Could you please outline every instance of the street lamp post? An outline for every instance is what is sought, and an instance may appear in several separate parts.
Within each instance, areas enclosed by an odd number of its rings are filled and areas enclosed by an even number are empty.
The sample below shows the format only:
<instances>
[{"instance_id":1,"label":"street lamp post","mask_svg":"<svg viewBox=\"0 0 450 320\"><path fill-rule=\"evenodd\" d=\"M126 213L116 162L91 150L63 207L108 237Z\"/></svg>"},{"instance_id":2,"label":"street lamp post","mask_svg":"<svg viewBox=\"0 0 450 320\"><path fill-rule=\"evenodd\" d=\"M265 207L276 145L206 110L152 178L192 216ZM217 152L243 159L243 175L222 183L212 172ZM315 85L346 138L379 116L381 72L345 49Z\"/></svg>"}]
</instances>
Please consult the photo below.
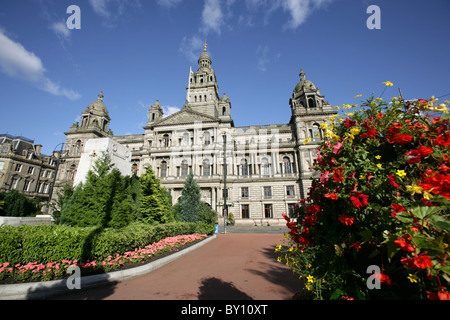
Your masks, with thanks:
<instances>
[{"instance_id":1,"label":"street lamp post","mask_svg":"<svg viewBox=\"0 0 450 320\"><path fill-rule=\"evenodd\" d=\"M228 214L227 197L228 195L226 182L227 176L227 172L226 153L226 145L227 141L226 136L226 132L223 136L223 140L224 144L223 143L224 155L224 166L223 170L224 180L224 186L223 195L224 201L223 205L224 205L223 211L224 221L224 233L226 233L227 218Z\"/></svg>"},{"instance_id":2,"label":"street lamp post","mask_svg":"<svg viewBox=\"0 0 450 320\"><path fill-rule=\"evenodd\" d=\"M54 175L53 180L50 186L48 202L47 203L47 214L49 211L49 209L53 194L53 192L56 181L58 170L62 159L65 143L59 143L55 148L52 154L53 158L56 159L56 162ZM58 146L59 147L61 146L60 150L57 150Z\"/></svg>"}]
</instances>

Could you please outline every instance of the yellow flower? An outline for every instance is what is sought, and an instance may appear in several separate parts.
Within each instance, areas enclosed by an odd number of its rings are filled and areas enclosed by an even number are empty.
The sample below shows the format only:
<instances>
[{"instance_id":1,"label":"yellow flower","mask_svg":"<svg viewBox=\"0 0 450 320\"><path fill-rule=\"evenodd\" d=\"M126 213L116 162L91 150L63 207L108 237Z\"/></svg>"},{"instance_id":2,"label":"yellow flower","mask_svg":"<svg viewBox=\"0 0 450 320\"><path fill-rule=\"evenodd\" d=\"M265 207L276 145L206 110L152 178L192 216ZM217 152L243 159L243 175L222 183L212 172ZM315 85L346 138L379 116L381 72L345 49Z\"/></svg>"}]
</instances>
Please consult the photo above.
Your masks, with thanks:
<instances>
[{"instance_id":1,"label":"yellow flower","mask_svg":"<svg viewBox=\"0 0 450 320\"><path fill-rule=\"evenodd\" d=\"M432 190L428 191L423 191L423 197L428 200L430 200L434 197L433 196L430 191Z\"/></svg>"},{"instance_id":2,"label":"yellow flower","mask_svg":"<svg viewBox=\"0 0 450 320\"><path fill-rule=\"evenodd\" d=\"M312 265L310 264L305 267L308 268L308 269L312 267Z\"/></svg>"},{"instance_id":3,"label":"yellow flower","mask_svg":"<svg viewBox=\"0 0 450 320\"><path fill-rule=\"evenodd\" d=\"M444 103L449 104L450 104L450 101L449 100L445 100Z\"/></svg>"},{"instance_id":4,"label":"yellow flower","mask_svg":"<svg viewBox=\"0 0 450 320\"><path fill-rule=\"evenodd\" d=\"M340 106L337 106L333 107L333 109L339 110L340 108Z\"/></svg>"},{"instance_id":5,"label":"yellow flower","mask_svg":"<svg viewBox=\"0 0 450 320\"><path fill-rule=\"evenodd\" d=\"M289 252L291 252L295 250L294 246L293 246L289 248Z\"/></svg>"},{"instance_id":6,"label":"yellow flower","mask_svg":"<svg viewBox=\"0 0 450 320\"><path fill-rule=\"evenodd\" d=\"M282 248L282 246L281 245L277 245L275 251L276 252L280 251Z\"/></svg>"},{"instance_id":7,"label":"yellow flower","mask_svg":"<svg viewBox=\"0 0 450 320\"><path fill-rule=\"evenodd\" d=\"M363 175L361 174L359 178L361 180L365 180L365 175Z\"/></svg>"},{"instance_id":8,"label":"yellow flower","mask_svg":"<svg viewBox=\"0 0 450 320\"><path fill-rule=\"evenodd\" d=\"M349 109L353 107L352 106L348 104L347 104L343 105L344 110L345 109Z\"/></svg>"},{"instance_id":9,"label":"yellow flower","mask_svg":"<svg viewBox=\"0 0 450 320\"><path fill-rule=\"evenodd\" d=\"M407 185L406 187L407 189L411 194L413 197L415 193L422 194L423 188L419 186L418 186L415 184L411 185Z\"/></svg>"},{"instance_id":10,"label":"yellow flower","mask_svg":"<svg viewBox=\"0 0 450 320\"><path fill-rule=\"evenodd\" d=\"M360 128L356 127L355 127L351 129L350 128L350 133L353 135L358 135L360 132L361 131Z\"/></svg>"},{"instance_id":11,"label":"yellow flower","mask_svg":"<svg viewBox=\"0 0 450 320\"><path fill-rule=\"evenodd\" d=\"M418 276L413 274L409 274L408 279L409 279L411 283L417 283L419 279L419 277Z\"/></svg>"},{"instance_id":12,"label":"yellow flower","mask_svg":"<svg viewBox=\"0 0 450 320\"><path fill-rule=\"evenodd\" d=\"M405 177L406 176L406 172L403 170L397 170L397 173L396 174L401 177Z\"/></svg>"},{"instance_id":13,"label":"yellow flower","mask_svg":"<svg viewBox=\"0 0 450 320\"><path fill-rule=\"evenodd\" d=\"M377 164L377 167L381 169L382 168L382 164Z\"/></svg>"},{"instance_id":14,"label":"yellow flower","mask_svg":"<svg viewBox=\"0 0 450 320\"><path fill-rule=\"evenodd\" d=\"M322 129L327 129L328 128L328 124L325 122L321 124L320 127Z\"/></svg>"},{"instance_id":15,"label":"yellow flower","mask_svg":"<svg viewBox=\"0 0 450 320\"><path fill-rule=\"evenodd\" d=\"M282 257L281 256L277 258L278 263L279 262L282 262Z\"/></svg>"},{"instance_id":16,"label":"yellow flower","mask_svg":"<svg viewBox=\"0 0 450 320\"><path fill-rule=\"evenodd\" d=\"M363 96L360 94L358 95L357 95L353 98L358 98Z\"/></svg>"},{"instance_id":17,"label":"yellow flower","mask_svg":"<svg viewBox=\"0 0 450 320\"><path fill-rule=\"evenodd\" d=\"M309 137L306 139L305 140L303 144L305 145L310 142L311 138Z\"/></svg>"},{"instance_id":18,"label":"yellow flower","mask_svg":"<svg viewBox=\"0 0 450 320\"><path fill-rule=\"evenodd\" d=\"M382 83L385 84L387 86L393 86L393 83L389 81L384 82Z\"/></svg>"},{"instance_id":19,"label":"yellow flower","mask_svg":"<svg viewBox=\"0 0 450 320\"><path fill-rule=\"evenodd\" d=\"M307 281L311 283L314 283L315 280L313 276L312 275L308 275L310 276L307 276Z\"/></svg>"},{"instance_id":20,"label":"yellow flower","mask_svg":"<svg viewBox=\"0 0 450 320\"><path fill-rule=\"evenodd\" d=\"M378 155L374 157L378 160L381 159L381 155Z\"/></svg>"}]
</instances>

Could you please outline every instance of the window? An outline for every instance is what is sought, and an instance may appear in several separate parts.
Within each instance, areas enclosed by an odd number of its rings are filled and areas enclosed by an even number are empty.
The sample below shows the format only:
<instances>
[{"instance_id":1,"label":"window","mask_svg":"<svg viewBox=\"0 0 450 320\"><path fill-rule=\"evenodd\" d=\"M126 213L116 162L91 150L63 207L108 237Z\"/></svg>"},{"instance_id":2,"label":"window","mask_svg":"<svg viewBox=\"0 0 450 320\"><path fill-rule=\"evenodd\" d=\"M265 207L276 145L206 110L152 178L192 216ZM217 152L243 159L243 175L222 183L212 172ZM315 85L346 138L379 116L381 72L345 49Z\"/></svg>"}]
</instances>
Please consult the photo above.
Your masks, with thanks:
<instances>
[{"instance_id":1,"label":"window","mask_svg":"<svg viewBox=\"0 0 450 320\"><path fill-rule=\"evenodd\" d=\"M20 172L22 168L22 165L20 164L16 164L15 170L16 172Z\"/></svg>"},{"instance_id":2,"label":"window","mask_svg":"<svg viewBox=\"0 0 450 320\"><path fill-rule=\"evenodd\" d=\"M138 166L135 162L132 166L131 172L132 170L132 175L137 175L138 171Z\"/></svg>"},{"instance_id":3,"label":"window","mask_svg":"<svg viewBox=\"0 0 450 320\"><path fill-rule=\"evenodd\" d=\"M81 140L79 140L76 142L75 149L75 153L79 154L81 151Z\"/></svg>"},{"instance_id":4,"label":"window","mask_svg":"<svg viewBox=\"0 0 450 320\"><path fill-rule=\"evenodd\" d=\"M297 218L295 211L295 207L296 205L295 203L291 203L289 204L288 205L288 216L291 218Z\"/></svg>"},{"instance_id":5,"label":"window","mask_svg":"<svg viewBox=\"0 0 450 320\"><path fill-rule=\"evenodd\" d=\"M189 132L188 134L187 132L183 134L182 145L185 146L189 146L189 139L190 141Z\"/></svg>"},{"instance_id":6,"label":"window","mask_svg":"<svg viewBox=\"0 0 450 320\"><path fill-rule=\"evenodd\" d=\"M266 186L268 187L264 187L264 198L271 198L272 196L272 190L270 186Z\"/></svg>"},{"instance_id":7,"label":"window","mask_svg":"<svg viewBox=\"0 0 450 320\"><path fill-rule=\"evenodd\" d=\"M295 195L294 186L286 186L286 193L287 197L294 197Z\"/></svg>"},{"instance_id":8,"label":"window","mask_svg":"<svg viewBox=\"0 0 450 320\"><path fill-rule=\"evenodd\" d=\"M188 175L189 167L188 162L185 160L184 160L181 165L181 177L186 177Z\"/></svg>"},{"instance_id":9,"label":"window","mask_svg":"<svg viewBox=\"0 0 450 320\"><path fill-rule=\"evenodd\" d=\"M248 176L249 172L249 170L248 163L246 159L242 159L241 162L241 176Z\"/></svg>"},{"instance_id":10,"label":"window","mask_svg":"<svg viewBox=\"0 0 450 320\"><path fill-rule=\"evenodd\" d=\"M31 175L34 173L34 167L29 166L31 167L28 168L28 172L27 173Z\"/></svg>"},{"instance_id":11,"label":"window","mask_svg":"<svg viewBox=\"0 0 450 320\"><path fill-rule=\"evenodd\" d=\"M210 161L207 159L206 158L203 162L203 176L210 176L211 174L211 168Z\"/></svg>"},{"instance_id":12,"label":"window","mask_svg":"<svg viewBox=\"0 0 450 320\"><path fill-rule=\"evenodd\" d=\"M0 170L3 170L5 162L4 161L0 161Z\"/></svg>"},{"instance_id":13,"label":"window","mask_svg":"<svg viewBox=\"0 0 450 320\"><path fill-rule=\"evenodd\" d=\"M166 134L163 136L162 145L162 146L166 148L169 147L170 139L169 140L169 136L170 135Z\"/></svg>"},{"instance_id":14,"label":"window","mask_svg":"<svg viewBox=\"0 0 450 320\"><path fill-rule=\"evenodd\" d=\"M273 215L272 204L264 204L264 208L265 218L273 218Z\"/></svg>"},{"instance_id":15,"label":"window","mask_svg":"<svg viewBox=\"0 0 450 320\"><path fill-rule=\"evenodd\" d=\"M241 197L244 198L248 198L249 194L248 187L242 187L241 190Z\"/></svg>"},{"instance_id":16,"label":"window","mask_svg":"<svg viewBox=\"0 0 450 320\"><path fill-rule=\"evenodd\" d=\"M241 207L241 211L242 219L249 219L250 216L249 211L249 205L247 204L242 204Z\"/></svg>"},{"instance_id":17,"label":"window","mask_svg":"<svg viewBox=\"0 0 450 320\"><path fill-rule=\"evenodd\" d=\"M211 134L209 132L205 132L204 135L204 145L210 145L211 143Z\"/></svg>"},{"instance_id":18,"label":"window","mask_svg":"<svg viewBox=\"0 0 450 320\"><path fill-rule=\"evenodd\" d=\"M76 174L77 168L78 167L74 164L72 164L69 170L68 174L69 180L74 180Z\"/></svg>"},{"instance_id":19,"label":"window","mask_svg":"<svg viewBox=\"0 0 450 320\"><path fill-rule=\"evenodd\" d=\"M30 184L30 180L25 180L23 190L24 191L26 192L29 191Z\"/></svg>"},{"instance_id":20,"label":"window","mask_svg":"<svg viewBox=\"0 0 450 320\"><path fill-rule=\"evenodd\" d=\"M7 154L8 150L8 148L6 145L4 148L3 146L1 153L3 154Z\"/></svg>"},{"instance_id":21,"label":"window","mask_svg":"<svg viewBox=\"0 0 450 320\"><path fill-rule=\"evenodd\" d=\"M291 174L292 172L290 159L288 157L284 157L283 160L283 170L285 174Z\"/></svg>"},{"instance_id":22,"label":"window","mask_svg":"<svg viewBox=\"0 0 450 320\"><path fill-rule=\"evenodd\" d=\"M261 174L265 176L271 175L270 174L270 170L269 163L267 158L263 158L262 160L261 169Z\"/></svg>"},{"instance_id":23,"label":"window","mask_svg":"<svg viewBox=\"0 0 450 320\"><path fill-rule=\"evenodd\" d=\"M163 178L167 177L167 163L166 161L162 161L161 164L161 171L160 175L162 179Z\"/></svg>"}]
</instances>

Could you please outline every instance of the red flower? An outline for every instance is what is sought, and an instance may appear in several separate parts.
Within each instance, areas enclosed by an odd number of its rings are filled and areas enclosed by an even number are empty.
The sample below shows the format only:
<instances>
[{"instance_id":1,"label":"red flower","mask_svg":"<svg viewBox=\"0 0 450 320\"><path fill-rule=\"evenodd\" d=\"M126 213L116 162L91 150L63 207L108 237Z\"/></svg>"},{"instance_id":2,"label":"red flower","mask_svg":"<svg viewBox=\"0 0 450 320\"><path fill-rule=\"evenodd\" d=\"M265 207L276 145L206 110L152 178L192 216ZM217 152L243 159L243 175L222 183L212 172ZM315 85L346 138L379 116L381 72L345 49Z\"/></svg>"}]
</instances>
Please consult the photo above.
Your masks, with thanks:
<instances>
[{"instance_id":1,"label":"red flower","mask_svg":"<svg viewBox=\"0 0 450 320\"><path fill-rule=\"evenodd\" d=\"M423 253L417 256L417 255L413 258L403 258L401 259L401 263L406 265L408 269L422 269L431 268L432 264L431 257L423 255L427 252L423 252Z\"/></svg>"},{"instance_id":2,"label":"red flower","mask_svg":"<svg viewBox=\"0 0 450 320\"><path fill-rule=\"evenodd\" d=\"M335 154L339 154L341 150L342 146L342 143L338 142L334 145L333 152Z\"/></svg>"},{"instance_id":3,"label":"red flower","mask_svg":"<svg viewBox=\"0 0 450 320\"><path fill-rule=\"evenodd\" d=\"M407 134L399 134L395 136L394 136L393 140L394 142L399 144L404 145L412 141L413 139L413 137L411 135Z\"/></svg>"},{"instance_id":4,"label":"red flower","mask_svg":"<svg viewBox=\"0 0 450 320\"><path fill-rule=\"evenodd\" d=\"M361 247L361 245L357 242L356 242L353 244L349 246L355 248L357 252L358 252Z\"/></svg>"},{"instance_id":5,"label":"red flower","mask_svg":"<svg viewBox=\"0 0 450 320\"><path fill-rule=\"evenodd\" d=\"M333 181L335 182L339 182L343 181L343 177L342 174L337 171L335 171L333 177Z\"/></svg>"},{"instance_id":6,"label":"red flower","mask_svg":"<svg viewBox=\"0 0 450 320\"><path fill-rule=\"evenodd\" d=\"M414 248L401 237L399 237L394 241L394 245L395 245L406 251L410 253L410 252L414 252Z\"/></svg>"},{"instance_id":7,"label":"red flower","mask_svg":"<svg viewBox=\"0 0 450 320\"><path fill-rule=\"evenodd\" d=\"M356 194L352 196L351 197L350 199L352 203L355 207L359 209L359 208L364 207L368 205L368 200L369 196L361 193L360 192L356 192Z\"/></svg>"},{"instance_id":8,"label":"red flower","mask_svg":"<svg viewBox=\"0 0 450 320\"><path fill-rule=\"evenodd\" d=\"M427 291L427 298L430 300L450 300L450 295L446 290L442 289L437 294L433 292L429 291Z\"/></svg>"},{"instance_id":9,"label":"red flower","mask_svg":"<svg viewBox=\"0 0 450 320\"><path fill-rule=\"evenodd\" d=\"M406 162L410 164L415 163L419 163L421 160L421 156L420 152L417 151L419 150L412 150L406 153L405 154L406 158L407 156Z\"/></svg>"},{"instance_id":10,"label":"red flower","mask_svg":"<svg viewBox=\"0 0 450 320\"><path fill-rule=\"evenodd\" d=\"M338 218L338 219L341 223L345 225L349 225L349 226L353 224L355 220L355 217L350 216L346 215L340 215Z\"/></svg>"},{"instance_id":11,"label":"red flower","mask_svg":"<svg viewBox=\"0 0 450 320\"><path fill-rule=\"evenodd\" d=\"M407 210L407 209L402 206L398 204L392 204L391 207L392 211L393 210L391 214L392 217L395 218L397 213L403 212Z\"/></svg>"},{"instance_id":12,"label":"red flower","mask_svg":"<svg viewBox=\"0 0 450 320\"><path fill-rule=\"evenodd\" d=\"M348 118L347 118L344 123L346 128L349 128L355 125L355 124L359 124L358 123L357 121L353 121Z\"/></svg>"},{"instance_id":13,"label":"red flower","mask_svg":"<svg viewBox=\"0 0 450 320\"><path fill-rule=\"evenodd\" d=\"M374 129L370 129L369 131L361 135L361 138L374 138L378 133L378 131Z\"/></svg>"},{"instance_id":14,"label":"red flower","mask_svg":"<svg viewBox=\"0 0 450 320\"><path fill-rule=\"evenodd\" d=\"M396 182L395 178L394 178L393 174L391 174L388 176L389 182L389 183L395 187L397 189L399 189L399 186Z\"/></svg>"},{"instance_id":15,"label":"red flower","mask_svg":"<svg viewBox=\"0 0 450 320\"><path fill-rule=\"evenodd\" d=\"M329 194L325 194L324 197L329 199L336 200L338 199L338 195L336 193L333 193Z\"/></svg>"},{"instance_id":16,"label":"red flower","mask_svg":"<svg viewBox=\"0 0 450 320\"><path fill-rule=\"evenodd\" d=\"M384 114L382 113L378 113L377 116L379 118L383 118L384 116Z\"/></svg>"},{"instance_id":17,"label":"red flower","mask_svg":"<svg viewBox=\"0 0 450 320\"><path fill-rule=\"evenodd\" d=\"M382 284L391 285L392 283L390 277L388 275L381 273L376 273L374 274L377 279L379 279L379 280Z\"/></svg>"}]
</instances>

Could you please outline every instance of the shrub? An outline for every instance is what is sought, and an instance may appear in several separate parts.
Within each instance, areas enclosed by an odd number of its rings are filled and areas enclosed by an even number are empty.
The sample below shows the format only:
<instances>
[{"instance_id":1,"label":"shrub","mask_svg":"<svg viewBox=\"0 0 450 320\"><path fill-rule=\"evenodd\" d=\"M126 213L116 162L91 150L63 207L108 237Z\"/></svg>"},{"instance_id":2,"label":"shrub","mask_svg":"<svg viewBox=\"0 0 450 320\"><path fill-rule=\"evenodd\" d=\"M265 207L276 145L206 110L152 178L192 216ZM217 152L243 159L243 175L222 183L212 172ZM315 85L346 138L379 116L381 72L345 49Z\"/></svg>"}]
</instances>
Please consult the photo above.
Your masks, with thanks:
<instances>
[{"instance_id":1,"label":"shrub","mask_svg":"<svg viewBox=\"0 0 450 320\"><path fill-rule=\"evenodd\" d=\"M167 237L197 233L204 234L213 234L215 225L200 223L172 223L153 226L141 223L132 223L126 227L118 229L113 228L77 227L50 225L13 227L7 226L0 229L0 262L8 262L13 265L33 262L44 263L66 260L86 261L91 260L102 260L113 254L121 253L151 244Z\"/></svg>"},{"instance_id":2,"label":"shrub","mask_svg":"<svg viewBox=\"0 0 450 320\"><path fill-rule=\"evenodd\" d=\"M450 123L448 116L439 117L431 112L448 111L446 104L437 105L435 99L410 102L394 97L391 103L372 98L362 104L361 109L323 126L327 139L317 151L318 158L313 167L321 176L314 180L307 196L297 207L299 217L297 223L285 216L290 231L291 247L280 260L284 259L305 281L305 294L301 297L316 299L385 299L389 298L442 299L449 298L447 287L450 280L450 263L448 258L450 221L448 217L450 201ZM374 290L368 283L373 280L381 284L381 290ZM375 266L379 270L372 275L369 266Z\"/></svg>"}]
</instances>

